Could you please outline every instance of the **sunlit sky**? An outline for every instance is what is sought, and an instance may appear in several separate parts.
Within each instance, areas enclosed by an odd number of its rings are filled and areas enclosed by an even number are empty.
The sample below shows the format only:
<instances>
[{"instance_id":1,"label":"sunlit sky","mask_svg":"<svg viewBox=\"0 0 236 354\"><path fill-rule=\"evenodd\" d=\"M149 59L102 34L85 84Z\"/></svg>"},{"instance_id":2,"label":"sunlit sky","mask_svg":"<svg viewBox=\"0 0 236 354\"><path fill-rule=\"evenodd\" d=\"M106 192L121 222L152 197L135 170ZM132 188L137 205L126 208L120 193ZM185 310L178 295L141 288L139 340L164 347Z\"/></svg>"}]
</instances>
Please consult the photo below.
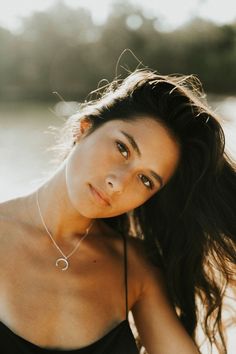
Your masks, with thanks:
<instances>
[{"instance_id":1,"label":"sunlit sky","mask_svg":"<svg viewBox=\"0 0 236 354\"><path fill-rule=\"evenodd\" d=\"M236 4L235 0L145 0L130 0L130 3L139 5L144 9L147 14L157 15L161 23L164 30L173 29L197 15L221 24L236 21ZM59 0L0 0L0 25L12 30L16 30L20 28L21 18L29 15L35 11L41 11L48 8ZM113 0L63 0L66 4L72 7L82 6L90 10L94 20L95 21L100 23L104 21L109 13Z\"/></svg>"}]
</instances>

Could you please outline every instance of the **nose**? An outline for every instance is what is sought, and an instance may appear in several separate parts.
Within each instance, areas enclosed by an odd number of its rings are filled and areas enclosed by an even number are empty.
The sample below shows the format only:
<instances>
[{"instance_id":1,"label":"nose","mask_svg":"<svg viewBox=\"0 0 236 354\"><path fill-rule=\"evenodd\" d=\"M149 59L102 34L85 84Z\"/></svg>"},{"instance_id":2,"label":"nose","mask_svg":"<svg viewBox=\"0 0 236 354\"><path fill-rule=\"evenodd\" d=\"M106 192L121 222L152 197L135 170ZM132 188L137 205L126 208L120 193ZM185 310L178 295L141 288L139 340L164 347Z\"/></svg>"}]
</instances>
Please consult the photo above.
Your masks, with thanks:
<instances>
[{"instance_id":1,"label":"nose","mask_svg":"<svg viewBox=\"0 0 236 354\"><path fill-rule=\"evenodd\" d=\"M124 173L114 174L109 174L106 178L106 184L108 188L109 191L112 192L121 193L125 188L128 182L129 178L129 176L127 172L122 172Z\"/></svg>"}]
</instances>

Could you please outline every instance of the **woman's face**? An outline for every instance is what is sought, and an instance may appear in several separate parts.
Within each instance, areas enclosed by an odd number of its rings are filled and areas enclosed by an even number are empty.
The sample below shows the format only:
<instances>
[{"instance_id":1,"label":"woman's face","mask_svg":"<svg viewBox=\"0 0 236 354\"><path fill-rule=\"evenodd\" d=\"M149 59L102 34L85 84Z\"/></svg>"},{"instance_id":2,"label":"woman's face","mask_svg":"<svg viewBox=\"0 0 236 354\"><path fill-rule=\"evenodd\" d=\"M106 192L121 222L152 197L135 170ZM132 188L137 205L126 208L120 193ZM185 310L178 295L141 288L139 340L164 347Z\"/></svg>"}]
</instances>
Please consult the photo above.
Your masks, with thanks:
<instances>
[{"instance_id":1,"label":"woman's face","mask_svg":"<svg viewBox=\"0 0 236 354\"><path fill-rule=\"evenodd\" d=\"M110 217L122 214L139 206L160 190L162 186L166 184L174 172L178 162L179 156L179 149L177 144L169 135L165 128L159 123L152 119L148 118L141 118L129 122L120 120L111 121L104 124L89 135L80 138L68 157L66 164L66 182L68 194L71 202L81 215L90 218L101 218Z\"/></svg>"}]
</instances>

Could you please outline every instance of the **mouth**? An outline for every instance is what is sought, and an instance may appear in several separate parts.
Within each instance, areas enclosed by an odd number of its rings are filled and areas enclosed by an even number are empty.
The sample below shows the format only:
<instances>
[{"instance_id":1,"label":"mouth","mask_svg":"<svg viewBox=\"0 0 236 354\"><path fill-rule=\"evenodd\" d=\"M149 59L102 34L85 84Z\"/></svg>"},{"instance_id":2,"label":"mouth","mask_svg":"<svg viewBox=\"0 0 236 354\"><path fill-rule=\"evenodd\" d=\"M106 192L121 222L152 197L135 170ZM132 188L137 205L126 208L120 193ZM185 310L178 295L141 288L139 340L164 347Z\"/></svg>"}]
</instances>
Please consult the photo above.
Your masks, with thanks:
<instances>
[{"instance_id":1,"label":"mouth","mask_svg":"<svg viewBox=\"0 0 236 354\"><path fill-rule=\"evenodd\" d=\"M97 189L93 186L90 184L89 183L89 187L92 194L95 199L98 203L102 205L107 205L105 206L109 205L110 207L110 201L107 195L105 195L105 193Z\"/></svg>"}]
</instances>

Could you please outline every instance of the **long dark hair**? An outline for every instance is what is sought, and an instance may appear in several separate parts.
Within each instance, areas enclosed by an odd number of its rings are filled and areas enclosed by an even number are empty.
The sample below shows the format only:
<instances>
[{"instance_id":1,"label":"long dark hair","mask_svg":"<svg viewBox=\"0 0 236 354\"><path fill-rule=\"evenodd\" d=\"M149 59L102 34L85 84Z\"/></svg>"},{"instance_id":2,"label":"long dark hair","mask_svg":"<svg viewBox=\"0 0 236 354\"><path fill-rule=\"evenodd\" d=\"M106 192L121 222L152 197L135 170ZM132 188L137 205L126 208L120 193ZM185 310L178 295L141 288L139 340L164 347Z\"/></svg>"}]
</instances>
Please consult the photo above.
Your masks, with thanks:
<instances>
[{"instance_id":1,"label":"long dark hair","mask_svg":"<svg viewBox=\"0 0 236 354\"><path fill-rule=\"evenodd\" d=\"M205 310L203 315L203 329L211 345L215 344L220 353L227 353L222 324L222 304L226 288L233 278L236 261L236 223L235 219L236 201L236 175L235 166L225 152L224 134L218 118L207 105L199 80L193 75L188 76L178 75L163 76L145 68L134 72L123 80L117 80L104 89L100 98L83 104L78 112L68 120L65 128L72 136L81 118L87 117L93 124L89 134L109 120L120 119L124 120L141 119L146 114L164 125L181 146L181 156L179 164L171 180L156 194L143 205L129 213L104 220L123 234L131 233L142 239L147 253L153 263L163 269L171 300L183 325L192 338L195 339L195 331L200 315L198 300L200 299ZM72 138L69 142L68 149L74 144Z\"/></svg>"}]
</instances>

